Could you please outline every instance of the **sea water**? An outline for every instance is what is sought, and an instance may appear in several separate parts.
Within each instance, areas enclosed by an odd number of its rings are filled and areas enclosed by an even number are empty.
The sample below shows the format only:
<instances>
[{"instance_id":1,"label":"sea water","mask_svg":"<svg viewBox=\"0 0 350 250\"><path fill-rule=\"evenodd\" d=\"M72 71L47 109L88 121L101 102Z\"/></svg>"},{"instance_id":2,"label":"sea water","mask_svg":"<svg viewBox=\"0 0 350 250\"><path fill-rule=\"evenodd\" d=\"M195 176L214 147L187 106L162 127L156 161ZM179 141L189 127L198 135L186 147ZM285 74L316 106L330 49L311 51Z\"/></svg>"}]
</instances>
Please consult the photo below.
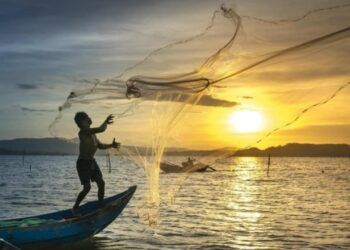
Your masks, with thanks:
<instances>
[{"instance_id":1,"label":"sea water","mask_svg":"<svg viewBox=\"0 0 350 250\"><path fill-rule=\"evenodd\" d=\"M106 197L122 191L133 185L138 185L138 190L122 214L106 229L92 239L71 249L83 249L350 249L350 159L343 158L272 158L269 175L267 176L267 159L250 157L234 158L215 166L216 172L193 173L186 176L182 174L161 174L161 192L162 196L171 189L170 184L181 184L172 200L161 202L159 224L155 227L150 227L141 222L138 215L142 207L146 183L145 175L142 169L122 157L112 157L112 172L108 172L104 157L96 157L106 181ZM76 156L26 156L23 164L21 156L0 156L0 220L34 215L71 208L81 187L75 168ZM85 201L95 200L97 196L97 188L94 184ZM177 157L174 161L181 161L181 157Z\"/></svg>"}]
</instances>

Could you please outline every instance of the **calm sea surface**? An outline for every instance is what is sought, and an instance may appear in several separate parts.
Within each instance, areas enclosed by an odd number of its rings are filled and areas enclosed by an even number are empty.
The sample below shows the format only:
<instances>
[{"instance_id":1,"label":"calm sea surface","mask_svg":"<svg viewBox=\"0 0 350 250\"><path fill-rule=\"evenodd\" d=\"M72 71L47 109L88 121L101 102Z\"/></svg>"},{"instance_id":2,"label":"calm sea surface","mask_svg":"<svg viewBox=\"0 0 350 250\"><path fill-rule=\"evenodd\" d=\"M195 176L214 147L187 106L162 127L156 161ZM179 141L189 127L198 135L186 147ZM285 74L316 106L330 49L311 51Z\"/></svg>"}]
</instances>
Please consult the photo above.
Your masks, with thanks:
<instances>
[{"instance_id":1,"label":"calm sea surface","mask_svg":"<svg viewBox=\"0 0 350 250\"><path fill-rule=\"evenodd\" d=\"M125 190L132 185L138 185L138 190L120 217L99 235L71 249L350 249L350 160L346 158L273 158L269 177L266 176L266 158L236 158L216 166L218 172L194 173L187 176L183 174L161 174L161 193L172 191L171 184L184 182L172 202L165 200L161 203L159 225L153 229L142 223L138 216L141 210L145 187L145 176L144 171L125 160L117 157L112 157L112 173L108 173L104 157L96 158L103 172L106 183L106 196L112 195ZM26 156L24 166L20 156L0 156L0 219L6 219L40 214L71 207L81 187L76 173L75 162L76 158L72 156ZM95 200L97 189L94 185L86 200ZM28 172L31 164L32 171Z\"/></svg>"}]
</instances>

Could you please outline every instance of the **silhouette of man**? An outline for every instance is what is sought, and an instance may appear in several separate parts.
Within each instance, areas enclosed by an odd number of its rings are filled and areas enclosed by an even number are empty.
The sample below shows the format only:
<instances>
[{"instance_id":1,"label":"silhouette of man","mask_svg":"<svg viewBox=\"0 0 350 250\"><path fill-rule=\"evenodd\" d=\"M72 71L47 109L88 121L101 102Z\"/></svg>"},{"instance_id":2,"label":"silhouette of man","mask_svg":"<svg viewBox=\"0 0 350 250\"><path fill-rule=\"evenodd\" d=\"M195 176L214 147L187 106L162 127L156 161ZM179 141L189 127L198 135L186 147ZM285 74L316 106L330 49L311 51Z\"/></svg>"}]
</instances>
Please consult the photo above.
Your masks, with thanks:
<instances>
[{"instance_id":1,"label":"silhouette of man","mask_svg":"<svg viewBox=\"0 0 350 250\"><path fill-rule=\"evenodd\" d=\"M98 149L119 148L121 143L117 143L114 138L112 144L104 144L99 141L96 136L97 133L100 133L105 131L108 125L113 123L113 115L109 115L106 119L100 126L95 128L91 128L92 121L90 117L84 112L79 112L75 115L74 119L77 125L80 129L79 134L80 145L79 146L79 155L76 166L78 174L80 181L83 186L83 190L79 194L73 207L72 212L74 216L80 215L79 206L81 202L89 192L91 188L90 182L96 182L98 189L98 199L100 207L104 206L103 205L104 192L105 188L105 183L103 179L102 173L94 157L97 150Z\"/></svg>"}]
</instances>

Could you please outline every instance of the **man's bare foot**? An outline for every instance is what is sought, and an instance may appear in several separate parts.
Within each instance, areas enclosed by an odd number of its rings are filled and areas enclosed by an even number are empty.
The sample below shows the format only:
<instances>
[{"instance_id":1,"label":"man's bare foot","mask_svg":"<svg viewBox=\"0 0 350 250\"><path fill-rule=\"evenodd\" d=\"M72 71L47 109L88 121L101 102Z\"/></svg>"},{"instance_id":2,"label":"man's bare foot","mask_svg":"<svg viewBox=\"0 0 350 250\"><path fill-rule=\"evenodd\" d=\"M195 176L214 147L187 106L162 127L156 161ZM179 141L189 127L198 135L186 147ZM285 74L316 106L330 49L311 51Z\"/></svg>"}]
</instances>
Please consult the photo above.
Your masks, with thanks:
<instances>
[{"instance_id":1,"label":"man's bare foot","mask_svg":"<svg viewBox=\"0 0 350 250\"><path fill-rule=\"evenodd\" d=\"M103 208L106 206L104 202L105 201L98 201L98 208L102 209Z\"/></svg>"},{"instance_id":2,"label":"man's bare foot","mask_svg":"<svg viewBox=\"0 0 350 250\"><path fill-rule=\"evenodd\" d=\"M74 217L78 217L82 216L82 215L80 211L79 207L73 207L72 210L71 210Z\"/></svg>"}]
</instances>

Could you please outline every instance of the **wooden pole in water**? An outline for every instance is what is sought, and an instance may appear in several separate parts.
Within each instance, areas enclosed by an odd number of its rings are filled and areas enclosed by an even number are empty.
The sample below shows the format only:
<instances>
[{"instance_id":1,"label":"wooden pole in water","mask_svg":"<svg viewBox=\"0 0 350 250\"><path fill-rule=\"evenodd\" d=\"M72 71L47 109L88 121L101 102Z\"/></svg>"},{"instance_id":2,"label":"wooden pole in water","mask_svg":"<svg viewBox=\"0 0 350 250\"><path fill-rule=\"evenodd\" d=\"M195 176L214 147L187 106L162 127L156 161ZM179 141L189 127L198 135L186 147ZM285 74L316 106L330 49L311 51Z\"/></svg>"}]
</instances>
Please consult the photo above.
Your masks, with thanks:
<instances>
[{"instance_id":1,"label":"wooden pole in water","mask_svg":"<svg viewBox=\"0 0 350 250\"><path fill-rule=\"evenodd\" d=\"M267 171L267 175L269 178L269 173L271 161L270 159L271 157L269 153L268 155L268 164Z\"/></svg>"},{"instance_id":2,"label":"wooden pole in water","mask_svg":"<svg viewBox=\"0 0 350 250\"><path fill-rule=\"evenodd\" d=\"M111 173L111 166L110 155L108 151L108 163L109 169L109 173Z\"/></svg>"},{"instance_id":3,"label":"wooden pole in water","mask_svg":"<svg viewBox=\"0 0 350 250\"><path fill-rule=\"evenodd\" d=\"M106 157L106 166L108 169L108 152L107 150Z\"/></svg>"},{"instance_id":4,"label":"wooden pole in water","mask_svg":"<svg viewBox=\"0 0 350 250\"><path fill-rule=\"evenodd\" d=\"M25 160L25 156L26 152L27 151L23 150L22 157L22 166L24 166Z\"/></svg>"}]
</instances>

